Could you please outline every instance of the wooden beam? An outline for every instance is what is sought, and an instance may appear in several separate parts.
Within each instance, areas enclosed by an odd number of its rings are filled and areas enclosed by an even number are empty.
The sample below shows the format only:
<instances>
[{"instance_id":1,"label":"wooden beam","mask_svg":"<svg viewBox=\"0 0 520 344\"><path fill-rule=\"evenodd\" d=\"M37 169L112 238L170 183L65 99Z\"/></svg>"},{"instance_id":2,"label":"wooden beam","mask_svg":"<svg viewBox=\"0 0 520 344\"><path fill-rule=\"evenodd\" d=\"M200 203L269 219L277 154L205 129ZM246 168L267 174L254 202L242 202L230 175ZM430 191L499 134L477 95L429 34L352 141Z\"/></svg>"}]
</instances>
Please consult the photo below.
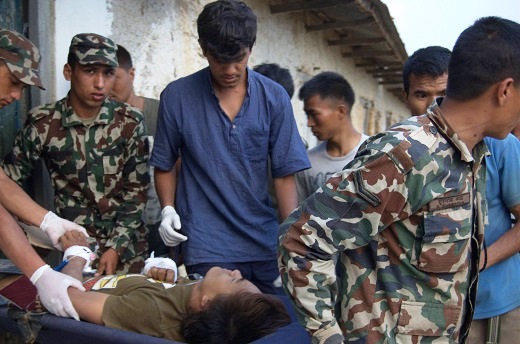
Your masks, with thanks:
<instances>
[{"instance_id":1,"label":"wooden beam","mask_svg":"<svg viewBox=\"0 0 520 344\"><path fill-rule=\"evenodd\" d=\"M358 67L363 68L368 67L372 67L376 66L377 68L392 67L402 67L402 63L398 62L389 62L377 61L373 61L375 62L370 62L356 63L355 66Z\"/></svg>"},{"instance_id":2,"label":"wooden beam","mask_svg":"<svg viewBox=\"0 0 520 344\"><path fill-rule=\"evenodd\" d=\"M374 73L372 76L376 78L380 78L395 77L402 77L402 73L394 72L385 73L381 72L382 73Z\"/></svg>"},{"instance_id":3,"label":"wooden beam","mask_svg":"<svg viewBox=\"0 0 520 344\"><path fill-rule=\"evenodd\" d=\"M378 73L387 73L398 72L402 72L402 67L394 67L390 68L374 68L366 69L366 72L371 74Z\"/></svg>"},{"instance_id":4,"label":"wooden beam","mask_svg":"<svg viewBox=\"0 0 520 344\"><path fill-rule=\"evenodd\" d=\"M272 5L269 6L272 14L280 13L297 12L318 10L334 6L341 4L347 4L353 0L313 0L311 1L298 1L289 3Z\"/></svg>"},{"instance_id":5,"label":"wooden beam","mask_svg":"<svg viewBox=\"0 0 520 344\"><path fill-rule=\"evenodd\" d=\"M373 38L347 38L335 40L329 40L328 43L329 46L344 45L350 46L357 45L369 45L386 41L383 37L375 37Z\"/></svg>"},{"instance_id":6,"label":"wooden beam","mask_svg":"<svg viewBox=\"0 0 520 344\"><path fill-rule=\"evenodd\" d=\"M386 56L393 56L394 54L395 53L391 50L357 50L350 52L342 53L342 56L346 58L365 57Z\"/></svg>"},{"instance_id":7,"label":"wooden beam","mask_svg":"<svg viewBox=\"0 0 520 344\"><path fill-rule=\"evenodd\" d=\"M378 83L381 85L402 85L402 80L383 80Z\"/></svg>"},{"instance_id":8,"label":"wooden beam","mask_svg":"<svg viewBox=\"0 0 520 344\"><path fill-rule=\"evenodd\" d=\"M326 23L314 25L309 25L305 27L307 31L315 31L328 30L341 29L361 26L373 23L375 21L373 17L368 17L363 19L351 21L342 21Z\"/></svg>"}]
</instances>

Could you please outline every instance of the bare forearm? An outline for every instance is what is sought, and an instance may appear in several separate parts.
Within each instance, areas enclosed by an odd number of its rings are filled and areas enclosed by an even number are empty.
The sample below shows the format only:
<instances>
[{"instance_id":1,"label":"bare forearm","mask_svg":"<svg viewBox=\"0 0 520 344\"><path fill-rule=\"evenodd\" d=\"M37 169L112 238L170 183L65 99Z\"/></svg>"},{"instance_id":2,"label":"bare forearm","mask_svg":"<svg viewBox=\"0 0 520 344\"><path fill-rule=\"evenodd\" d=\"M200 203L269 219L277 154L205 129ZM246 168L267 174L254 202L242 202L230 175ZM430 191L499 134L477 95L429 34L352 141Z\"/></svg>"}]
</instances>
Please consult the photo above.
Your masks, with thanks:
<instances>
[{"instance_id":1,"label":"bare forearm","mask_svg":"<svg viewBox=\"0 0 520 344\"><path fill-rule=\"evenodd\" d=\"M520 221L517 220L515 225L501 236L500 238L487 248L487 263L486 267L489 267L506 259L519 252L520 252ZM520 215L520 205L517 205L510 210L515 216L516 219L518 219ZM481 266L483 266L484 259L484 255L482 252L481 257Z\"/></svg>"},{"instance_id":2,"label":"bare forearm","mask_svg":"<svg viewBox=\"0 0 520 344\"><path fill-rule=\"evenodd\" d=\"M43 220L43 218L48 211L35 202L25 193L23 189L6 175L4 171L0 167L0 204L4 206L9 211L23 221L32 225L39 226Z\"/></svg>"},{"instance_id":3,"label":"bare forearm","mask_svg":"<svg viewBox=\"0 0 520 344\"><path fill-rule=\"evenodd\" d=\"M168 205L174 206L175 202L176 182L177 182L176 169L172 167L172 170L168 171L162 171L158 169L154 170L155 185L157 194L162 208Z\"/></svg>"},{"instance_id":4,"label":"bare forearm","mask_svg":"<svg viewBox=\"0 0 520 344\"><path fill-rule=\"evenodd\" d=\"M298 205L298 199L295 178L294 174L279 178L274 178L275 193L278 201L280 215L282 219L286 219L290 214Z\"/></svg>"},{"instance_id":5,"label":"bare forearm","mask_svg":"<svg viewBox=\"0 0 520 344\"><path fill-rule=\"evenodd\" d=\"M103 325L102 316L103 307L108 295L96 292L84 292L74 288L69 288L67 291L73 305L80 317L82 319L96 324ZM82 281L82 270L86 262L83 258L77 257L70 259L69 263L63 268L62 272L72 277Z\"/></svg>"},{"instance_id":6,"label":"bare forearm","mask_svg":"<svg viewBox=\"0 0 520 344\"><path fill-rule=\"evenodd\" d=\"M0 206L0 248L4 253L17 267L21 269L26 276L31 277L34 272L40 267L45 264L31 246L22 230L11 215L7 211L4 207Z\"/></svg>"}]
</instances>

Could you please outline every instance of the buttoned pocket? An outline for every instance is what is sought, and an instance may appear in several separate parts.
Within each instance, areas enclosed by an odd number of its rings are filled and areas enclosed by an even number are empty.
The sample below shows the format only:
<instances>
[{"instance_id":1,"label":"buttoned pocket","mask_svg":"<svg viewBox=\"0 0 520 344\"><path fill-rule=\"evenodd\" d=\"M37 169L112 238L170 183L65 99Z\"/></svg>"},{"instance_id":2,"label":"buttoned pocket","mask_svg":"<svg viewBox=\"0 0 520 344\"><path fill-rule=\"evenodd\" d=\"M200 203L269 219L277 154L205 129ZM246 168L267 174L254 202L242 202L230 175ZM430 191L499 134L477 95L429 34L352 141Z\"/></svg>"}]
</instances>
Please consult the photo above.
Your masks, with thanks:
<instances>
[{"instance_id":1,"label":"buttoned pocket","mask_svg":"<svg viewBox=\"0 0 520 344\"><path fill-rule=\"evenodd\" d=\"M447 197L436 201L436 203L429 205L430 211L425 212L424 219L424 234L420 243L420 252L416 262L417 268L425 272L438 273L454 273L467 268L471 234L471 222L472 212L469 199L469 194L459 195L461 196ZM452 201L458 199L458 202Z\"/></svg>"}]
</instances>

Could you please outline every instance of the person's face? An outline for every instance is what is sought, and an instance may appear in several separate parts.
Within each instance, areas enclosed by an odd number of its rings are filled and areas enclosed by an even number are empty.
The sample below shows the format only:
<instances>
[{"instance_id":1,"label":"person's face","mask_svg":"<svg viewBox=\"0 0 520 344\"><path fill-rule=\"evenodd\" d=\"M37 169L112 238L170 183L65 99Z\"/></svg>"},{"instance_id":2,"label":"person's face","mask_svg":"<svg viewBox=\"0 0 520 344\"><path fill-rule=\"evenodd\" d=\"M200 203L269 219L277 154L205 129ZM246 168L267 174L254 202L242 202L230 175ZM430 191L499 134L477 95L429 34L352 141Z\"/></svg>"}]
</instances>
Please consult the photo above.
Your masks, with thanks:
<instances>
[{"instance_id":1,"label":"person's face","mask_svg":"<svg viewBox=\"0 0 520 344\"><path fill-rule=\"evenodd\" d=\"M304 102L304 111L307 116L307 125L318 140L323 141L328 140L333 137L344 128L343 120L346 114L346 105L334 99L328 98L323 99L320 95L313 95Z\"/></svg>"},{"instance_id":2,"label":"person's face","mask_svg":"<svg viewBox=\"0 0 520 344\"><path fill-rule=\"evenodd\" d=\"M133 89L134 73L134 67L129 70L119 67L115 69L115 81L110 96L111 98L120 102L127 102L131 95Z\"/></svg>"},{"instance_id":3,"label":"person's face","mask_svg":"<svg viewBox=\"0 0 520 344\"><path fill-rule=\"evenodd\" d=\"M427 75L416 75L412 73L409 78L409 92L407 93L403 89L403 95L406 106L410 109L412 116L418 116L424 114L431 103L438 97L445 96L448 74L446 73L440 76L434 77Z\"/></svg>"},{"instance_id":4,"label":"person's face","mask_svg":"<svg viewBox=\"0 0 520 344\"><path fill-rule=\"evenodd\" d=\"M260 290L253 284L249 281L243 278L239 270L232 271L218 267L212 267L206 274L201 283L201 289L203 294L210 298L222 294L234 294L240 292L260 293Z\"/></svg>"},{"instance_id":5,"label":"person's face","mask_svg":"<svg viewBox=\"0 0 520 344\"><path fill-rule=\"evenodd\" d=\"M14 101L20 99L24 88L26 84L17 79L12 73L4 62L0 60L0 109L8 105Z\"/></svg>"},{"instance_id":6,"label":"person's face","mask_svg":"<svg viewBox=\"0 0 520 344\"><path fill-rule=\"evenodd\" d=\"M110 66L100 64L84 65L76 63L73 69L68 63L64 68L64 77L71 82L70 100L73 108L78 116L93 116L97 113L106 97L110 95L115 79L115 68Z\"/></svg>"},{"instance_id":7,"label":"person's face","mask_svg":"<svg viewBox=\"0 0 520 344\"><path fill-rule=\"evenodd\" d=\"M245 79L247 75L247 65L251 52L252 51L248 48L244 50L244 56L238 61L227 63L222 63L216 60L211 54L204 52L204 56L207 58L213 81L216 87L221 88L233 88L241 84Z\"/></svg>"}]
</instances>

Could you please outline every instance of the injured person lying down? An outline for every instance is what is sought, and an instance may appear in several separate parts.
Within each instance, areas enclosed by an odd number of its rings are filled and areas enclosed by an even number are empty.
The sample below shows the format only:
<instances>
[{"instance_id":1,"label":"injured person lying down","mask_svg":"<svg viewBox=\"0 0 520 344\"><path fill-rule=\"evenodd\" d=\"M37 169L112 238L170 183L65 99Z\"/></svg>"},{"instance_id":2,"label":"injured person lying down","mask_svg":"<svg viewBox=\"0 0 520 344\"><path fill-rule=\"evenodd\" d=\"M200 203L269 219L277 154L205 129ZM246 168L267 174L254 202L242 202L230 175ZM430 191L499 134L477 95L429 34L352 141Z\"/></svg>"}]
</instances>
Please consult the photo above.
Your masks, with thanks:
<instances>
[{"instance_id":1,"label":"injured person lying down","mask_svg":"<svg viewBox=\"0 0 520 344\"><path fill-rule=\"evenodd\" d=\"M242 278L240 271L231 271L217 267L212 267L204 278L198 279L179 278L175 283L168 283L144 275L132 274L95 277L84 281L85 292L69 287L68 292L73 305L82 320L105 326L188 343L248 343L273 332L277 329L290 323L291 319L282 301L274 296L263 294L250 282ZM42 310L33 285L25 276L10 276L0 281L0 294L19 307L32 311ZM67 261L61 271L75 278L82 280L82 272L89 258L81 253L81 247L86 246L86 239L81 233L72 231L59 238L65 252L64 257ZM147 272L151 276L173 276L163 268L154 268Z\"/></svg>"}]
</instances>

